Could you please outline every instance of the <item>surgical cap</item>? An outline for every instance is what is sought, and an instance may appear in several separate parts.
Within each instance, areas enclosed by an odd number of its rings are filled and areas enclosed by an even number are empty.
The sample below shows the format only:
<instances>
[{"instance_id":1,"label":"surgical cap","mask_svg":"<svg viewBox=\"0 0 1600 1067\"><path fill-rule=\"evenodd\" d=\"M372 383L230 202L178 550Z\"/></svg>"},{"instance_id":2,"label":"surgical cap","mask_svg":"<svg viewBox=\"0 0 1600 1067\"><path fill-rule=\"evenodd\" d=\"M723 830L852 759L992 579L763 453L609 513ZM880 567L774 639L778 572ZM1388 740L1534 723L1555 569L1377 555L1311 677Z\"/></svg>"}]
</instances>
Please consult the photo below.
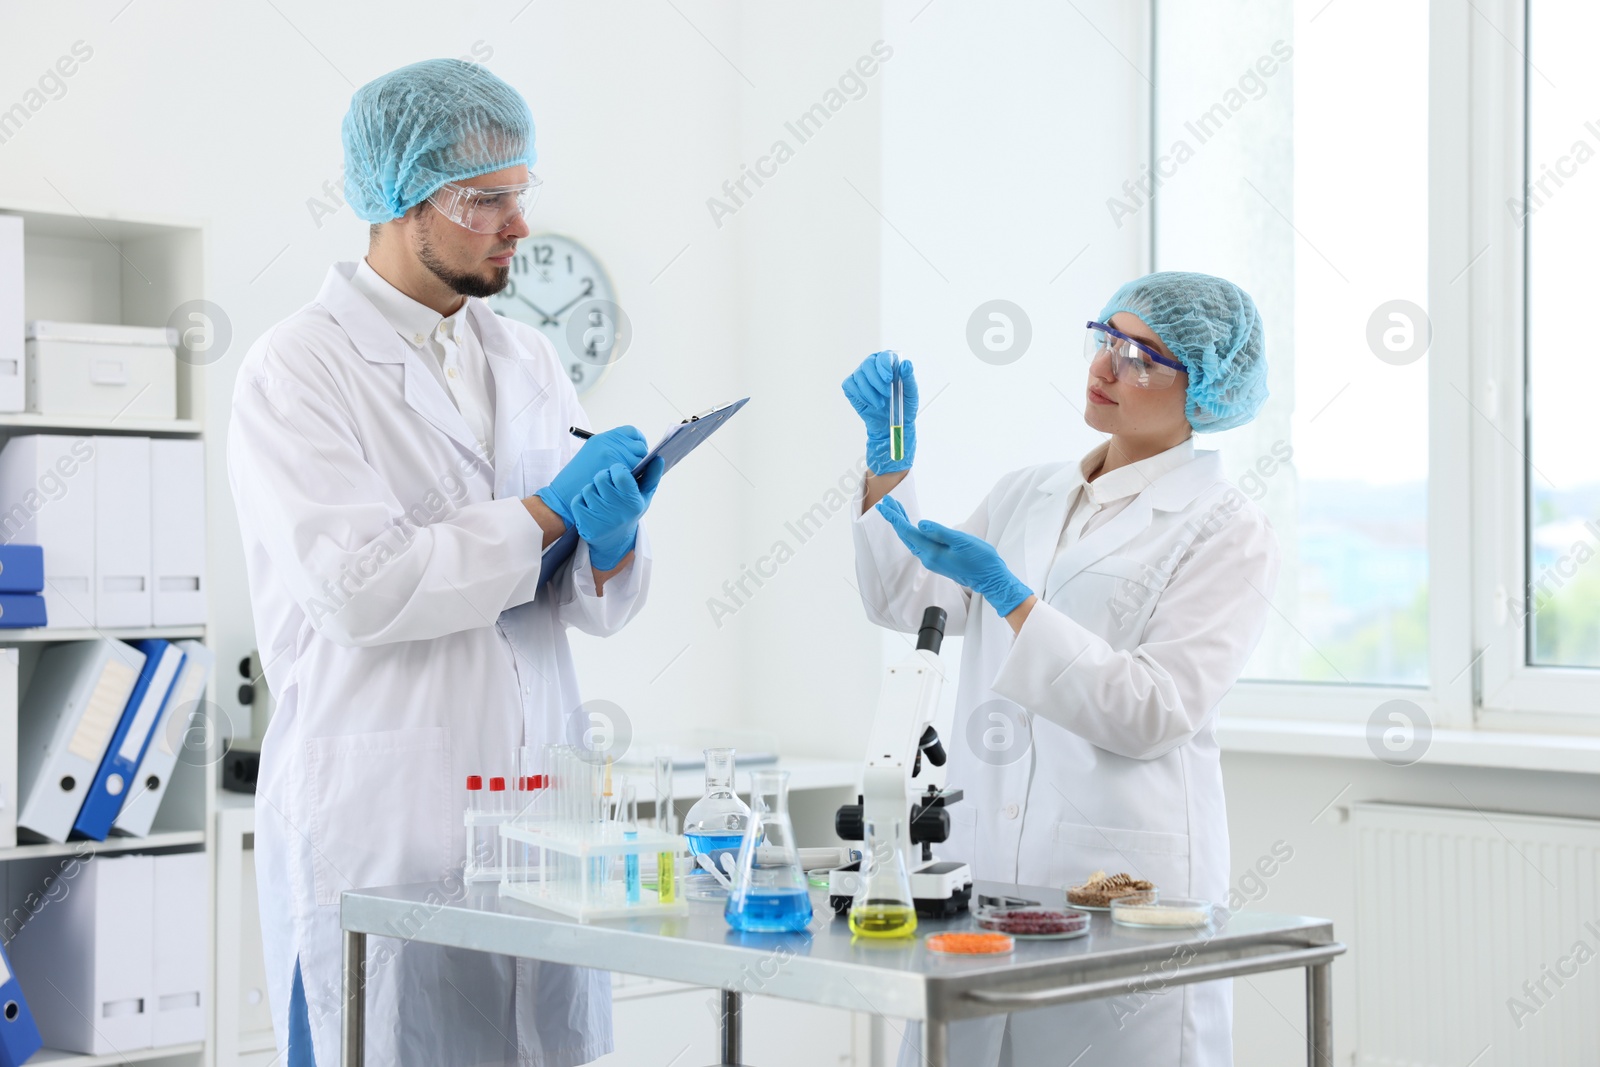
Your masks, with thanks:
<instances>
[{"instance_id":1,"label":"surgical cap","mask_svg":"<svg viewBox=\"0 0 1600 1067\"><path fill-rule=\"evenodd\" d=\"M521 93L480 65L456 59L433 59L403 67L377 78L357 90L341 126L345 158L345 198L359 217L375 224L397 219L447 182L463 180L535 160L533 117Z\"/></svg>"},{"instance_id":2,"label":"surgical cap","mask_svg":"<svg viewBox=\"0 0 1600 1067\"><path fill-rule=\"evenodd\" d=\"M1216 276L1190 272L1158 272L1128 282L1117 291L1100 314L1100 321L1109 323L1112 314L1126 311L1139 317L1183 364L1188 375L1185 415L1196 432L1216 432L1244 425L1254 417L1268 397L1262 321L1253 299L1237 285Z\"/></svg>"}]
</instances>

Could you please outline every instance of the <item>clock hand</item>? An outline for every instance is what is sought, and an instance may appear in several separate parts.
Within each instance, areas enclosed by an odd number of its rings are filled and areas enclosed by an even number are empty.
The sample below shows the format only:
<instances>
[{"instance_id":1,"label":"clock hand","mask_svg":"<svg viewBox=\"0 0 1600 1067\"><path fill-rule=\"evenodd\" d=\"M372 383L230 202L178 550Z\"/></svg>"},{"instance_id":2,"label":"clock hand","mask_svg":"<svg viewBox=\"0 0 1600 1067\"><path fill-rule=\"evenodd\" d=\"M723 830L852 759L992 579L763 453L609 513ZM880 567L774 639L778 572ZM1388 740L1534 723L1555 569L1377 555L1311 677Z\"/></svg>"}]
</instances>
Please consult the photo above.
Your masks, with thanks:
<instances>
[{"instance_id":1,"label":"clock hand","mask_svg":"<svg viewBox=\"0 0 1600 1067\"><path fill-rule=\"evenodd\" d=\"M553 317L522 295L517 294L516 299L520 300L540 315L542 319L541 325L559 325L559 320Z\"/></svg>"},{"instance_id":2,"label":"clock hand","mask_svg":"<svg viewBox=\"0 0 1600 1067\"><path fill-rule=\"evenodd\" d=\"M593 280L589 279L583 292L582 292L552 314L559 316L572 307L581 300L593 295L594 284Z\"/></svg>"}]
</instances>

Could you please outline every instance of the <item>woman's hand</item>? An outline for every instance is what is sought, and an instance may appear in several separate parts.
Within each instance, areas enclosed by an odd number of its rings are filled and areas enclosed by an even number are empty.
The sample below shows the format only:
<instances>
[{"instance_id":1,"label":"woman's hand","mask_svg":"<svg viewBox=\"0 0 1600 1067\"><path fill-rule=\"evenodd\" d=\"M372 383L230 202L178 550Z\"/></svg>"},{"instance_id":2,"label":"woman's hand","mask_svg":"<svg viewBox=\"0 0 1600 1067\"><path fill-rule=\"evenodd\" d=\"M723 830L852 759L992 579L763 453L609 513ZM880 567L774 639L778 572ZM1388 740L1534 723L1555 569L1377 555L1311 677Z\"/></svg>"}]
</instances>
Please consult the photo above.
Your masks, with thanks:
<instances>
[{"instance_id":1,"label":"woman's hand","mask_svg":"<svg viewBox=\"0 0 1600 1067\"><path fill-rule=\"evenodd\" d=\"M1032 590L1015 577L992 545L973 535L926 520L913 525L900 504L891 497L885 497L877 506L877 510L889 521L904 544L928 570L949 578L983 596L1002 617L1008 617L1033 597Z\"/></svg>"},{"instance_id":2,"label":"woman's hand","mask_svg":"<svg viewBox=\"0 0 1600 1067\"><path fill-rule=\"evenodd\" d=\"M903 459L892 459L890 428L890 400L893 376L893 359L890 352L884 351L869 356L842 384L843 392L865 424L867 435L867 459L869 470L876 476L907 471L912 467L915 449L915 433L914 420L918 405L918 389L910 360L900 360L899 371L904 394L903 419Z\"/></svg>"}]
</instances>

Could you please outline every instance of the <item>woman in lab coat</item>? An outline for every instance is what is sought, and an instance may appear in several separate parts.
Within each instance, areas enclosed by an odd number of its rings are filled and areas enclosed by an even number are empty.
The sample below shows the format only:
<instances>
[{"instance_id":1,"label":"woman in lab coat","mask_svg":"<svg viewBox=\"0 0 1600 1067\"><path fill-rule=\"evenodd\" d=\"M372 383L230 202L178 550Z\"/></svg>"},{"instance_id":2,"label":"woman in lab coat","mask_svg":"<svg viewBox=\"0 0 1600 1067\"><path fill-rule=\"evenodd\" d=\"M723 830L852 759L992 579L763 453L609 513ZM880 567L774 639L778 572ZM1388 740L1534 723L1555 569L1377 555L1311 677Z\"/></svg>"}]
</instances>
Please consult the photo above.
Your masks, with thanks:
<instances>
[{"instance_id":1,"label":"woman in lab coat","mask_svg":"<svg viewBox=\"0 0 1600 1067\"><path fill-rule=\"evenodd\" d=\"M380 233L363 262L334 264L315 299L259 339L238 369L228 441L229 474L243 538L257 642L277 706L263 743L256 809L256 866L270 1007L288 1066L339 1064L342 890L425 882L429 896L388 936L368 939L366 1062L387 1065L583 1064L611 1051L610 980L604 972L409 942L443 904L462 899L464 785L469 774L512 776L515 749L563 740L581 699L565 631L613 634L640 610L650 579L650 549L639 521L655 482L636 487L628 470L645 455L643 436L626 426L579 442L568 429L589 424L552 345L534 328L498 316L479 298L505 285L507 251L529 232L522 214L533 156L531 116L517 91L474 64L437 59L395 71L358 90L345 123L347 200ZM567 523L584 538L569 561L540 587L541 551Z\"/></svg>"},{"instance_id":2,"label":"woman in lab coat","mask_svg":"<svg viewBox=\"0 0 1600 1067\"><path fill-rule=\"evenodd\" d=\"M948 781L966 796L952 808L947 856L970 863L975 878L1058 888L1084 882L1094 871L1123 872L1154 882L1164 894L1226 901L1229 875L1228 835L1215 723L1217 705L1237 679L1263 631L1278 573L1278 546L1266 517L1224 479L1217 452L1195 450L1192 434L1237 426L1251 419L1267 396L1261 326L1253 300L1235 285L1207 275L1169 272L1139 278L1120 289L1089 328L1085 421L1110 437L1078 462L1044 464L1004 475L966 522L954 529L921 519L911 467L916 386L905 361L907 446L903 461L889 458L886 416L891 364L886 354L869 357L844 385L868 428L868 469L854 527L860 595L873 622L913 633L929 604L947 610L947 632L964 636ZM1149 991L1133 996L952 1024L949 1037L953 1065L1231 1065L1231 983L1163 987L1154 978ZM915 1028L902 1049L901 1065L920 1063Z\"/></svg>"}]
</instances>

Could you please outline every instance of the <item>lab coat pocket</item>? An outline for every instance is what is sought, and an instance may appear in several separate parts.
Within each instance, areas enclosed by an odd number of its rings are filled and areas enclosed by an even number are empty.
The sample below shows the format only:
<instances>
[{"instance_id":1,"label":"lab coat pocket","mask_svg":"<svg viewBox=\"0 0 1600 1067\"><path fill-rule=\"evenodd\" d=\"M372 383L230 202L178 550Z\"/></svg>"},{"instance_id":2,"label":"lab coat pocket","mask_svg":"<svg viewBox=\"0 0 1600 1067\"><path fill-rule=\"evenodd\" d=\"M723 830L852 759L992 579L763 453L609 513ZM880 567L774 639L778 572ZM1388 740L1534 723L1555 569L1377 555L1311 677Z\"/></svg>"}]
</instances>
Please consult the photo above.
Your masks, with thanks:
<instances>
[{"instance_id":1,"label":"lab coat pocket","mask_svg":"<svg viewBox=\"0 0 1600 1067\"><path fill-rule=\"evenodd\" d=\"M449 732L443 727L426 727L310 739L306 743L306 777L310 785L309 836L312 847L316 898L318 905L335 905L342 890L443 880L454 865L453 818L460 818L449 788Z\"/></svg>"},{"instance_id":2,"label":"lab coat pocket","mask_svg":"<svg viewBox=\"0 0 1600 1067\"><path fill-rule=\"evenodd\" d=\"M557 448L533 448L523 450L521 457L522 487L521 497L526 498L548 485L564 464L562 450Z\"/></svg>"},{"instance_id":3,"label":"lab coat pocket","mask_svg":"<svg viewBox=\"0 0 1600 1067\"><path fill-rule=\"evenodd\" d=\"M1190 873L1190 844L1187 834L1127 829L1063 822L1057 825L1053 884L1067 886L1080 884L1098 869L1111 874L1122 872L1153 882L1163 892L1181 896L1189 893Z\"/></svg>"}]
</instances>

